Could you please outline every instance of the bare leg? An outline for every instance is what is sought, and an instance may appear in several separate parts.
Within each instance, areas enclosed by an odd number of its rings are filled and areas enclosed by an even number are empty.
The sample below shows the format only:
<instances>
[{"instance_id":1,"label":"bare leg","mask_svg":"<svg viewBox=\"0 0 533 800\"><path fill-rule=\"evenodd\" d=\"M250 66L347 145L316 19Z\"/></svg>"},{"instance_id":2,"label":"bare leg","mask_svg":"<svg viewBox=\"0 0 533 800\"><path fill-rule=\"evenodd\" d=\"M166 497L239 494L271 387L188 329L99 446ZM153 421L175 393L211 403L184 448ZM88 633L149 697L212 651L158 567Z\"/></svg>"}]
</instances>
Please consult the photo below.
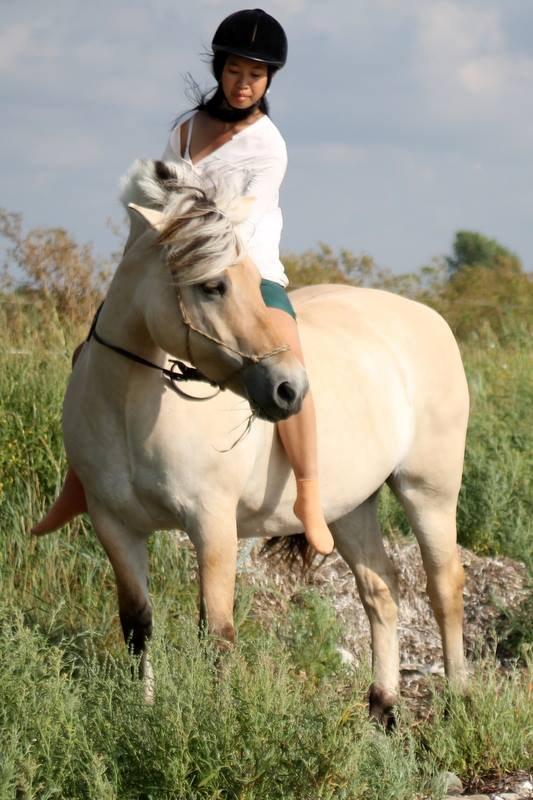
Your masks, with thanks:
<instances>
[{"instance_id":1,"label":"bare leg","mask_svg":"<svg viewBox=\"0 0 533 800\"><path fill-rule=\"evenodd\" d=\"M297 489L297 497L294 507L294 513L302 522L307 540L319 553L328 554L333 550L334 545L333 538L325 521L321 505L318 472L315 407L310 391L305 398L300 412L277 424L277 429L288 459L295 474ZM304 360L296 323L290 315L279 309L269 308L268 313L273 324L279 332L282 339L288 343L292 351L303 364Z\"/></svg>"},{"instance_id":2,"label":"bare leg","mask_svg":"<svg viewBox=\"0 0 533 800\"><path fill-rule=\"evenodd\" d=\"M87 511L87 505L83 486L73 469L69 465L60 494L43 518L31 529L31 533L38 536L50 533L62 527L77 516ZM72 367L76 362L84 343L75 348L72 359Z\"/></svg>"},{"instance_id":3,"label":"bare leg","mask_svg":"<svg viewBox=\"0 0 533 800\"><path fill-rule=\"evenodd\" d=\"M59 495L49 510L45 515L31 530L32 534L38 536L53 532L66 524L80 514L87 512L87 505L83 486L77 475L71 467L68 467L63 486Z\"/></svg>"}]
</instances>

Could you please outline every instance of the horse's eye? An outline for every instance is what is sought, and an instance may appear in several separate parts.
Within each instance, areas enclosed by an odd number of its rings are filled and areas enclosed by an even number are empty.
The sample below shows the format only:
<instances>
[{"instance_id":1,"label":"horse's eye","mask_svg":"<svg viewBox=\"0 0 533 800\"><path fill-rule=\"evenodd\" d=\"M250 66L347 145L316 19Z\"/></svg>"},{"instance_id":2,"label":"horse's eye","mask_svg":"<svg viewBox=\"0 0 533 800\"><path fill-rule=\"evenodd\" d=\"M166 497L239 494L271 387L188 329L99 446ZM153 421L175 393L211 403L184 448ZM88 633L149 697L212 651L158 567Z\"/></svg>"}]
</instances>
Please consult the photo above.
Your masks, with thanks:
<instances>
[{"instance_id":1,"label":"horse's eye","mask_svg":"<svg viewBox=\"0 0 533 800\"><path fill-rule=\"evenodd\" d=\"M222 296L226 293L227 289L227 282L223 279L219 278L214 280L209 281L201 285L201 290L206 294L210 296Z\"/></svg>"}]
</instances>

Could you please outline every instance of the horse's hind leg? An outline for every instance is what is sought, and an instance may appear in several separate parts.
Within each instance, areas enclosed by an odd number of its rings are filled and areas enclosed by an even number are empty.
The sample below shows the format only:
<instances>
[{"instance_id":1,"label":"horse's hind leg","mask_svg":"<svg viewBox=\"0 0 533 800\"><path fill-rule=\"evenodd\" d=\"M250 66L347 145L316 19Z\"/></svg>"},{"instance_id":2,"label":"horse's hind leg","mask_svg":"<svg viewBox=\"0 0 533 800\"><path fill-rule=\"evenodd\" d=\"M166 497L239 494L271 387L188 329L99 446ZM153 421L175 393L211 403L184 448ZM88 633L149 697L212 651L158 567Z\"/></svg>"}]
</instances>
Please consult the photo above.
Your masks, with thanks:
<instances>
[{"instance_id":1,"label":"horse's hind leg","mask_svg":"<svg viewBox=\"0 0 533 800\"><path fill-rule=\"evenodd\" d=\"M446 676L459 688L463 685L465 677L463 642L463 594L464 576L456 542L456 508L458 489L456 484L447 491L437 487L436 483L418 478L406 471L402 471L388 482L403 506L419 543L427 580L427 591L441 633Z\"/></svg>"},{"instance_id":2,"label":"horse's hind leg","mask_svg":"<svg viewBox=\"0 0 533 800\"><path fill-rule=\"evenodd\" d=\"M147 643L152 633L152 613L148 592L148 563L147 540L143 534L133 533L113 516L95 507L94 503L89 503L90 513L98 538L107 554L112 565L115 575L121 626L126 644L134 655L141 656L140 669L140 677L144 679L145 697L148 702L152 701L153 689L153 678L151 666L146 651Z\"/></svg>"},{"instance_id":3,"label":"horse's hind leg","mask_svg":"<svg viewBox=\"0 0 533 800\"><path fill-rule=\"evenodd\" d=\"M394 725L393 707L397 700L399 688L399 657L397 628L398 602L397 577L392 563L385 551L377 517L377 493L354 511L331 526L337 548L354 573L359 593L369 620L371 632L373 681L369 695L370 715L389 728Z\"/></svg>"}]
</instances>

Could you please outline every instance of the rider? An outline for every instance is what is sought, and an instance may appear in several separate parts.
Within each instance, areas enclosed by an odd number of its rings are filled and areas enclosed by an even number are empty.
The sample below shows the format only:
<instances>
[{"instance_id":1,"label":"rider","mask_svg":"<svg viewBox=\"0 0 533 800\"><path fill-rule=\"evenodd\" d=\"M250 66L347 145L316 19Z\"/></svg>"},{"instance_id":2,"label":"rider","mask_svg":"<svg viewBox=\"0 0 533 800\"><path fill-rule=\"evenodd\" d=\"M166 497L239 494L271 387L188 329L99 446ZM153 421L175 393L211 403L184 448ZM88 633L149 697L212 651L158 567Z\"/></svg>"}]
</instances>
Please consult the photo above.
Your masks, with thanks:
<instances>
[{"instance_id":1,"label":"rider","mask_svg":"<svg viewBox=\"0 0 533 800\"><path fill-rule=\"evenodd\" d=\"M169 161L185 161L200 173L245 171L247 183L247 194L254 199L248 221L249 237L246 243L247 257L253 261L261 276L261 291L272 323L303 364L303 357L294 310L285 291L288 281L278 254L282 220L279 204L279 190L286 170L287 156L285 143L280 133L269 117L266 95L275 72L285 65L287 54L287 40L283 28L272 16L259 9L237 11L222 21L214 35L212 69L217 82L216 90L208 100L204 95L194 110L177 118L162 159ZM329 553L333 548L333 539L325 521L321 506L318 477L315 412L312 396L308 392L299 413L276 425L296 479L297 495L294 512L301 521L308 541L319 553ZM55 529L86 509L83 487L70 467L62 492L48 513L31 532L41 534Z\"/></svg>"}]
</instances>

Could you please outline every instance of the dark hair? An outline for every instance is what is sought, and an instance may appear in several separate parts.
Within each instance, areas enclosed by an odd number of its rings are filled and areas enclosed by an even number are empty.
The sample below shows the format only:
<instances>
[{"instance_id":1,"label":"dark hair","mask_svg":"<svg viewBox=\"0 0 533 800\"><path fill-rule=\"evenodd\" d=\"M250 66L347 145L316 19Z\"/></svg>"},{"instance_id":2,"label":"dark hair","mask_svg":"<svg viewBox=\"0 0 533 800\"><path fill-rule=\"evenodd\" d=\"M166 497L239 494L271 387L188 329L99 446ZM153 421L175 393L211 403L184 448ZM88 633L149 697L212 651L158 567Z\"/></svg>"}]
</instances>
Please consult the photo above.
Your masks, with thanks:
<instances>
[{"instance_id":1,"label":"dark hair","mask_svg":"<svg viewBox=\"0 0 533 800\"><path fill-rule=\"evenodd\" d=\"M229 122L239 121L247 118L258 108L265 115L269 116L269 106L265 92L259 103L246 109L233 108L228 104L221 87L221 80L224 67L229 54L222 52L215 52L211 57L211 70L218 83L215 90L202 91L199 85L189 73L186 77L187 85L186 95L194 102L193 110L204 111L214 118ZM266 90L268 90L276 68L266 64L268 76ZM178 122L179 118L173 121L173 128Z\"/></svg>"}]
</instances>

